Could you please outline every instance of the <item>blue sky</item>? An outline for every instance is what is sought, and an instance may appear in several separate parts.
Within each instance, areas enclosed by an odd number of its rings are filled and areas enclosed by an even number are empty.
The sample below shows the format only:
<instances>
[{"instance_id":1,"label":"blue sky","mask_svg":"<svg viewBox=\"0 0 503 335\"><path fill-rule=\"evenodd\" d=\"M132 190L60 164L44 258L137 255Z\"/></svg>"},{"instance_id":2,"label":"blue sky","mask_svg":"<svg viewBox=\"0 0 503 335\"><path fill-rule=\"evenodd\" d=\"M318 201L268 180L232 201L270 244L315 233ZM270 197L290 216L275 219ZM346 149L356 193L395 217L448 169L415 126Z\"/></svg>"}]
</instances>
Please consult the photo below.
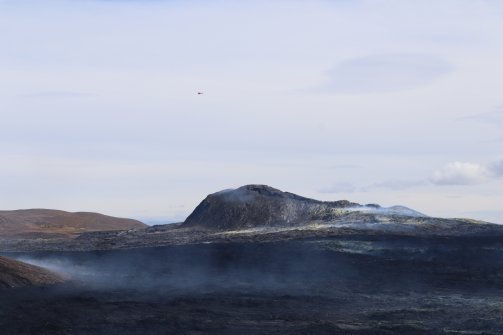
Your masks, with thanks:
<instances>
[{"instance_id":1,"label":"blue sky","mask_svg":"<svg viewBox=\"0 0 503 335\"><path fill-rule=\"evenodd\" d=\"M285 190L325 200L347 199L364 203L403 204L434 216L471 217L503 223L503 62L503 5L496 1L482 0L423 1L411 2L387 0L293 1L96 1L86 0L10 1L0 1L0 151L0 200L4 209L41 207L102 212L107 214L150 219L182 220L207 193L251 183L263 183Z\"/></svg>"}]
</instances>

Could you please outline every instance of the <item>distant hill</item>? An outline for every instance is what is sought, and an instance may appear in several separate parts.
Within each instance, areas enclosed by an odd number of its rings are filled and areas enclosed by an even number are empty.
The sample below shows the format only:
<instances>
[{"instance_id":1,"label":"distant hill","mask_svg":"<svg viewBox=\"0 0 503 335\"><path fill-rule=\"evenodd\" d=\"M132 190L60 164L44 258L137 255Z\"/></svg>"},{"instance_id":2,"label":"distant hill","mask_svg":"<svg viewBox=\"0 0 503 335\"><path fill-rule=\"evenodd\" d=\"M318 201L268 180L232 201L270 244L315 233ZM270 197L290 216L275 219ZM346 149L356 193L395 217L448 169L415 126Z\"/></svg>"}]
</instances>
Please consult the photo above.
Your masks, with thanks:
<instances>
[{"instance_id":1,"label":"distant hill","mask_svg":"<svg viewBox=\"0 0 503 335\"><path fill-rule=\"evenodd\" d=\"M310 199L288 192L284 192L266 185L247 185L234 190L226 190L208 195L196 208L186 220L183 226L187 227L196 226L214 229L238 229L262 226L292 225L303 224L317 220L328 221L341 214L344 209L363 208L364 206L344 200L329 202ZM377 205L371 205L371 209L381 208Z\"/></svg>"},{"instance_id":2,"label":"distant hill","mask_svg":"<svg viewBox=\"0 0 503 335\"><path fill-rule=\"evenodd\" d=\"M0 251L7 252L54 250L99 250L122 249L205 243L203 244L238 242L267 242L284 240L337 238L342 236L363 235L373 238L387 236L402 236L428 238L449 237L501 239L503 235L503 226L470 219L444 218L431 217L404 206L383 207L377 204L359 204L345 200L333 201L321 201L282 191L266 185L246 185L233 190L225 190L208 195L195 209L184 222L147 227L134 220L139 229L110 231L113 227L101 225L86 225L79 229L68 225L68 220L63 220L66 224L54 227L54 219L46 218L43 222L53 222L49 227L36 226L29 231L53 231L55 235L65 231L82 232L76 239L12 239L0 237ZM65 213L74 216L91 215L79 213ZM124 229L124 226L114 225L113 229Z\"/></svg>"},{"instance_id":3,"label":"distant hill","mask_svg":"<svg viewBox=\"0 0 503 335\"><path fill-rule=\"evenodd\" d=\"M64 282L65 280L60 276L42 268L4 257L0 256L0 288L12 288L28 286L39 286L55 284Z\"/></svg>"},{"instance_id":4,"label":"distant hill","mask_svg":"<svg viewBox=\"0 0 503 335\"><path fill-rule=\"evenodd\" d=\"M392 224L402 224L401 228L409 229L413 225L432 225L443 228L452 228L453 224L473 226L474 221L433 218L412 209L402 206L382 207L376 204L369 204L363 205L345 200L333 201L321 201L304 197L288 192L284 192L266 185L247 185L236 189L217 192L209 195L200 203L181 226L187 228L195 227L216 230L235 230L265 227L295 227L304 226L309 224L342 225L347 226L357 224L360 228L370 224L367 229L382 229L381 223L386 224L386 229L393 228Z\"/></svg>"},{"instance_id":5,"label":"distant hill","mask_svg":"<svg viewBox=\"0 0 503 335\"><path fill-rule=\"evenodd\" d=\"M72 213L58 210L40 209L29 209L25 210L0 211L0 237L39 238L66 237L86 232L121 230L126 230L136 228L144 228L148 226L137 220L112 217L96 213L84 212L80 212Z\"/></svg>"}]
</instances>

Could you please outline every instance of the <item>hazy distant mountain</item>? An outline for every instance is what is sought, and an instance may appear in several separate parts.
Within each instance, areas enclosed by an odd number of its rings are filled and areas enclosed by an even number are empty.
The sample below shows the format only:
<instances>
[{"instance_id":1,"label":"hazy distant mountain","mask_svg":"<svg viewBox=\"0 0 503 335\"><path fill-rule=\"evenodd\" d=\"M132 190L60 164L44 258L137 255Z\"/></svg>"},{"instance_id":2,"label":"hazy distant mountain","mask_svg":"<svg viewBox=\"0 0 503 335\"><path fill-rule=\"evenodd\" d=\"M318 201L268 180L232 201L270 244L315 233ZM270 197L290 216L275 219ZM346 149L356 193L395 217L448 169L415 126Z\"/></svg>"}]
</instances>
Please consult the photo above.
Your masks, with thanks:
<instances>
[{"instance_id":1,"label":"hazy distant mountain","mask_svg":"<svg viewBox=\"0 0 503 335\"><path fill-rule=\"evenodd\" d=\"M0 288L12 288L36 285L47 285L61 283L65 280L60 276L42 268L0 256Z\"/></svg>"},{"instance_id":2,"label":"hazy distant mountain","mask_svg":"<svg viewBox=\"0 0 503 335\"><path fill-rule=\"evenodd\" d=\"M118 230L126 230L134 228L143 228L147 226L139 221L130 219L118 218L95 213L83 212L72 213L58 210L38 209L28 209L26 210L0 211L0 237L22 237L33 238L60 237L69 236L86 232Z\"/></svg>"}]
</instances>

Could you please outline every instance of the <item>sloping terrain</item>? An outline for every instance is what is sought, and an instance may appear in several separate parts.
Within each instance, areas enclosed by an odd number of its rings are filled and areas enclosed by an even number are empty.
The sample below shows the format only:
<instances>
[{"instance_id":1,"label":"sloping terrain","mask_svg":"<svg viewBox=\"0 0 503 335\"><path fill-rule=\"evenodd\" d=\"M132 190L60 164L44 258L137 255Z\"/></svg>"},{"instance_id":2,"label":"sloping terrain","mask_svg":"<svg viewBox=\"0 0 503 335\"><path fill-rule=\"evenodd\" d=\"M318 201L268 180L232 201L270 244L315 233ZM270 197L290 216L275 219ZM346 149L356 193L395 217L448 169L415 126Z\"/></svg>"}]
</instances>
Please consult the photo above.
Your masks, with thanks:
<instances>
[{"instance_id":1,"label":"sloping terrain","mask_svg":"<svg viewBox=\"0 0 503 335\"><path fill-rule=\"evenodd\" d=\"M309 199L261 185L249 185L233 191L218 192L207 197L185 222L124 231L85 232L72 239L0 239L0 253L62 273L71 280L64 285L0 291L0 330L10 334L258 334L503 334L503 302L503 230L501 226L467 219L434 218L401 206L385 208L373 204L361 205L347 201L325 202ZM0 267L5 282L13 283L12 274L15 267L11 260L6 272ZM17 277L17 284L27 282Z\"/></svg>"},{"instance_id":2,"label":"sloping terrain","mask_svg":"<svg viewBox=\"0 0 503 335\"><path fill-rule=\"evenodd\" d=\"M66 237L86 232L98 231L125 230L136 228L143 228L147 226L137 220L118 218L95 213L83 212L72 213L58 210L40 209L28 209L26 210L0 211L0 237L33 238L49 238Z\"/></svg>"},{"instance_id":3,"label":"sloping terrain","mask_svg":"<svg viewBox=\"0 0 503 335\"><path fill-rule=\"evenodd\" d=\"M121 249L202 243L253 242L267 242L287 240L322 238L352 235L397 236L417 236L427 237L436 236L503 237L503 226L469 219L452 219L431 217L403 206L384 207L374 204L362 205L345 200L335 201L320 201L281 191L265 185L247 185L234 190L221 191L207 196L183 223L161 225L124 231L115 226L115 231L72 230L80 234L74 239L7 239L0 233L0 251L73 250L98 250ZM46 234L51 231L50 226L41 228Z\"/></svg>"},{"instance_id":4,"label":"sloping terrain","mask_svg":"<svg viewBox=\"0 0 503 335\"><path fill-rule=\"evenodd\" d=\"M344 237L344 238L264 243L201 244L98 252L57 252L16 255L22 259L62 270L86 285L59 285L46 289L0 290L0 328L2 334L180 334L276 334L288 335L315 334L382 335L425 334L502 334L503 242L476 238L430 238Z\"/></svg>"},{"instance_id":5,"label":"sloping terrain","mask_svg":"<svg viewBox=\"0 0 503 335\"><path fill-rule=\"evenodd\" d=\"M347 229L377 233L406 234L435 234L448 235L477 234L503 230L497 225L469 219L449 219L430 217L414 210L403 206L382 207L376 204L363 205L345 200L333 201L321 201L307 198L288 192L284 192L266 185L247 185L234 190L227 190L208 195L196 208L179 228L194 228L222 233L226 232L243 235L259 234L297 230L309 231L316 230L328 230L332 232L335 228L342 232Z\"/></svg>"},{"instance_id":6,"label":"sloping terrain","mask_svg":"<svg viewBox=\"0 0 503 335\"><path fill-rule=\"evenodd\" d=\"M14 288L28 286L39 286L55 284L64 282L64 279L60 276L40 267L31 265L15 260L0 256L0 288Z\"/></svg>"},{"instance_id":7,"label":"sloping terrain","mask_svg":"<svg viewBox=\"0 0 503 335\"><path fill-rule=\"evenodd\" d=\"M234 190L227 190L211 194L202 201L184 223L184 227L201 227L213 229L233 229L248 228L260 226L297 225L316 220L329 220L339 215L342 209L355 207L361 205L347 201L324 202L303 197L264 185L247 185Z\"/></svg>"}]
</instances>

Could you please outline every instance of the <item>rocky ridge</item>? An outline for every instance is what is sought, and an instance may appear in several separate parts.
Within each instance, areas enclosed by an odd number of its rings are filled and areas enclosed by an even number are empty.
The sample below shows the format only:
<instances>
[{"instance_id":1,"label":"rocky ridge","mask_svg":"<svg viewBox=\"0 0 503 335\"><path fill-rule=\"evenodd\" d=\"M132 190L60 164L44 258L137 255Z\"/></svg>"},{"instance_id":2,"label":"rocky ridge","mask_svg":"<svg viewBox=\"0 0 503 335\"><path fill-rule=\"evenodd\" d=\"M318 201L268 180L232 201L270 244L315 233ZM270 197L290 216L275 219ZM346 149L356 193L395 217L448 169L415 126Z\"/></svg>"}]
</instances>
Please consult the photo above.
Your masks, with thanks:
<instances>
[{"instance_id":1,"label":"rocky ridge","mask_svg":"<svg viewBox=\"0 0 503 335\"><path fill-rule=\"evenodd\" d=\"M247 185L234 190L228 190L211 194L204 199L183 223L162 225L120 231L92 232L83 233L74 239L50 239L46 240L22 239L13 240L0 238L0 251L75 250L81 251L137 248L189 244L240 242L268 242L298 239L319 239L354 235L379 236L444 237L467 237L498 238L503 237L503 226L469 219L451 219L430 217L406 207L396 206L387 208L374 204L363 205L345 200L337 201L322 201L306 198L264 185Z\"/></svg>"},{"instance_id":2,"label":"rocky ridge","mask_svg":"<svg viewBox=\"0 0 503 335\"><path fill-rule=\"evenodd\" d=\"M184 223L183 227L202 227L212 229L224 230L249 228L266 226L299 225L318 220L329 221L341 215L345 211L343 210L363 206L345 200L329 202L320 201L303 197L289 192L284 192L266 185L247 185L234 190L224 190L207 196L196 208Z\"/></svg>"}]
</instances>

